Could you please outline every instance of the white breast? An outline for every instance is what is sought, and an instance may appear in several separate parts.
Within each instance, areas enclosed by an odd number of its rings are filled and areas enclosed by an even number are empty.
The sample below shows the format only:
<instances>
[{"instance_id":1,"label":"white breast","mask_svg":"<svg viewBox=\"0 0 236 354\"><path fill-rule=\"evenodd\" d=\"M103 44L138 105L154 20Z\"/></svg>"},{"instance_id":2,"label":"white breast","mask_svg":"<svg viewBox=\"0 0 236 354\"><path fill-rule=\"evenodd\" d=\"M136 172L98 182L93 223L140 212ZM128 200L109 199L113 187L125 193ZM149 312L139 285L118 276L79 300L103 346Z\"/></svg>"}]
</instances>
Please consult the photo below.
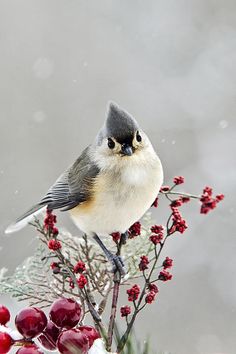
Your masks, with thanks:
<instances>
[{"instance_id":1,"label":"white breast","mask_svg":"<svg viewBox=\"0 0 236 354\"><path fill-rule=\"evenodd\" d=\"M136 165L134 166L130 166L130 165L126 167L128 168L124 168L121 174L123 183L132 186L140 186L145 185L148 181L148 172L151 172L149 171L148 171L141 166Z\"/></svg>"},{"instance_id":2,"label":"white breast","mask_svg":"<svg viewBox=\"0 0 236 354\"><path fill-rule=\"evenodd\" d=\"M80 208L72 210L71 215L74 221L81 230L88 234L92 234L105 235L114 232L124 232L135 222L139 220L150 207L154 201L160 189L163 179L163 174L161 162L157 156L152 154L150 158L129 160L127 164L124 163L120 170L113 173L105 171L101 173L98 179L98 186L95 199L91 208L81 212Z\"/></svg>"}]
</instances>

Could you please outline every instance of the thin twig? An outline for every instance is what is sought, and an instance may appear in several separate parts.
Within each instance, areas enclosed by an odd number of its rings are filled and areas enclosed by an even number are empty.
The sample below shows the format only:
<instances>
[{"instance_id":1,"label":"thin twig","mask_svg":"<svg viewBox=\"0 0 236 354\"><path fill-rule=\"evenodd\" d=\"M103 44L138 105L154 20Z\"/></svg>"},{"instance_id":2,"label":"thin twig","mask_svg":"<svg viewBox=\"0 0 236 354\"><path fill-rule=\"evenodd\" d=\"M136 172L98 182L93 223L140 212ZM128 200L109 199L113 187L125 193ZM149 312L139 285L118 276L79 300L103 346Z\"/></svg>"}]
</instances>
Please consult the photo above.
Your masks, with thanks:
<instances>
[{"instance_id":1,"label":"thin twig","mask_svg":"<svg viewBox=\"0 0 236 354\"><path fill-rule=\"evenodd\" d=\"M112 298L112 303L110 319L108 328L107 351L111 351L113 336L113 334L115 323L117 308L118 299L119 295L121 280L121 275L118 269L114 275L113 281L114 283ZM123 238L121 235L121 239L117 245L117 251L116 256L120 256L123 243Z\"/></svg>"},{"instance_id":2,"label":"thin twig","mask_svg":"<svg viewBox=\"0 0 236 354\"><path fill-rule=\"evenodd\" d=\"M113 335L114 328L116 315L117 310L117 306L119 293L121 277L119 271L117 271L114 276L114 283L112 299L112 303L111 312L108 330L108 331L107 350L110 351L112 351L111 350Z\"/></svg>"},{"instance_id":3,"label":"thin twig","mask_svg":"<svg viewBox=\"0 0 236 354\"><path fill-rule=\"evenodd\" d=\"M196 199L200 199L200 197L196 195L191 194L183 192L178 192L170 190L167 192L163 192L161 193L167 196L168 195L177 195L191 198Z\"/></svg>"}]
</instances>

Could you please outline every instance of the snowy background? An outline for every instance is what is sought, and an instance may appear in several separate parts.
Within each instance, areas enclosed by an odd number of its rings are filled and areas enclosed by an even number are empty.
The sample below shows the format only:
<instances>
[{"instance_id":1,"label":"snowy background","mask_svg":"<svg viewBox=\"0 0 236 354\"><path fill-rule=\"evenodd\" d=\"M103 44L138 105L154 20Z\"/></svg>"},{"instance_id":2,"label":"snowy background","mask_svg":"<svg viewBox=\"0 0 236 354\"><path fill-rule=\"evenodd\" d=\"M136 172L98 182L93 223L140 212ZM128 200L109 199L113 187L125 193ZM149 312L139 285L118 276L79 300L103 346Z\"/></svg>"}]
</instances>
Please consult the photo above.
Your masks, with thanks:
<instances>
[{"instance_id":1,"label":"snowy background","mask_svg":"<svg viewBox=\"0 0 236 354\"><path fill-rule=\"evenodd\" d=\"M199 205L194 204L183 212L189 224L189 231L171 241L165 253L175 260L173 281L163 285L155 305L150 306L136 326L137 335L141 340L150 336L156 353L162 352L174 354L235 354L236 349L236 242L234 222L235 212L236 172L235 168L236 116L236 0L137 0L125 1L103 0L97 1L83 0L0 0L0 169L1 224L0 257L0 267L6 266L11 272L27 255L31 255L36 245L34 232L29 228L11 236L4 236L4 228L43 195L58 176L80 153L85 146L92 141L103 122L108 99L114 100L135 116L150 137L163 162L166 184L176 175L184 175L186 179L186 188L198 194L205 184L212 185L215 191L226 194L226 200L213 212L207 216L199 215ZM59 220L73 232L77 232L69 218L64 213ZM22 305L15 305L7 298L0 300L16 310Z\"/></svg>"}]
</instances>

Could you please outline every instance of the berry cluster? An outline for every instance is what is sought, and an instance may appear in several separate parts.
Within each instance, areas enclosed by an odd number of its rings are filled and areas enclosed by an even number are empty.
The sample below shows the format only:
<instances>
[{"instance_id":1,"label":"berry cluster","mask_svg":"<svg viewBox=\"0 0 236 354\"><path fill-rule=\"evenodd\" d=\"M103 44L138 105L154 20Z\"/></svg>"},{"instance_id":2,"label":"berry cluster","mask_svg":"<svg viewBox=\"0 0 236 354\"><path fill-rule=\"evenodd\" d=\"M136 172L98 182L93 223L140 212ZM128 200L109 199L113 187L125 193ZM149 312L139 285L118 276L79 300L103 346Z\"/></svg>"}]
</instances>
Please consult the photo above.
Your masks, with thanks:
<instances>
[{"instance_id":1,"label":"berry cluster","mask_svg":"<svg viewBox=\"0 0 236 354\"><path fill-rule=\"evenodd\" d=\"M167 257L166 258L164 261L162 265L164 269L171 268L173 264L173 260L171 258Z\"/></svg>"},{"instance_id":2,"label":"berry cluster","mask_svg":"<svg viewBox=\"0 0 236 354\"><path fill-rule=\"evenodd\" d=\"M154 302L156 294L154 291L150 291L149 294L148 292L145 298L145 302L149 304L152 304L150 303Z\"/></svg>"},{"instance_id":3,"label":"berry cluster","mask_svg":"<svg viewBox=\"0 0 236 354\"><path fill-rule=\"evenodd\" d=\"M202 194L200 200L202 204L201 206L200 213L205 214L206 214L211 210L215 209L218 203L224 199L224 195L222 194L218 194L214 199L213 196L213 191L211 187L206 186L204 189Z\"/></svg>"},{"instance_id":4,"label":"berry cluster","mask_svg":"<svg viewBox=\"0 0 236 354\"><path fill-rule=\"evenodd\" d=\"M55 223L57 222L56 214L55 216L50 209L47 209L46 212L46 216L44 220L44 227L49 233L54 235L57 236L59 232L58 233L58 229L55 227Z\"/></svg>"},{"instance_id":5,"label":"berry cluster","mask_svg":"<svg viewBox=\"0 0 236 354\"><path fill-rule=\"evenodd\" d=\"M128 297L128 301L133 301L133 302L138 299L140 292L140 286L136 284L132 286L133 287L127 290Z\"/></svg>"},{"instance_id":6,"label":"berry cluster","mask_svg":"<svg viewBox=\"0 0 236 354\"><path fill-rule=\"evenodd\" d=\"M151 293L152 290L156 295L159 291L159 290L157 286L153 283L149 283L148 285L148 289Z\"/></svg>"},{"instance_id":7,"label":"berry cluster","mask_svg":"<svg viewBox=\"0 0 236 354\"><path fill-rule=\"evenodd\" d=\"M186 231L187 227L188 227L186 222L182 217L182 216L177 207L175 207L171 206L172 212L172 216L173 224L170 230L170 233L178 232L183 233ZM171 205L173 203L172 201Z\"/></svg>"},{"instance_id":8,"label":"berry cluster","mask_svg":"<svg viewBox=\"0 0 236 354\"><path fill-rule=\"evenodd\" d=\"M50 209L47 209L46 212L46 216L44 220L44 229L47 233L48 239L48 248L53 251L55 251L60 250L62 246L60 241L57 240L57 235L58 237L59 232L57 228L55 225L57 221L56 215L54 215Z\"/></svg>"},{"instance_id":9,"label":"berry cluster","mask_svg":"<svg viewBox=\"0 0 236 354\"><path fill-rule=\"evenodd\" d=\"M34 307L25 308L18 313L15 319L15 325L22 338L16 340L12 338L10 334L7 333L7 326L6 328L6 332L0 332L0 354L4 354L8 353L13 345L20 346L16 354L42 354L41 349L33 342L36 337L41 347L47 350L54 350L58 349L61 354L70 354L74 352L82 354L87 354L94 341L101 337L94 327L82 325L78 325L82 317L82 310L80 304L70 298L60 298L53 303L49 312L49 320L41 309ZM10 319L10 314L8 309L1 305L0 308L0 324L5 326Z\"/></svg>"},{"instance_id":10,"label":"berry cluster","mask_svg":"<svg viewBox=\"0 0 236 354\"><path fill-rule=\"evenodd\" d=\"M78 261L76 265L74 267L74 273L77 273L75 274L80 273L80 274L82 273L86 270L86 266L84 262L82 261Z\"/></svg>"},{"instance_id":11,"label":"berry cluster","mask_svg":"<svg viewBox=\"0 0 236 354\"><path fill-rule=\"evenodd\" d=\"M172 273L171 275L168 271L164 270L160 272L158 279L165 282L172 279Z\"/></svg>"},{"instance_id":12,"label":"berry cluster","mask_svg":"<svg viewBox=\"0 0 236 354\"><path fill-rule=\"evenodd\" d=\"M147 256L144 255L140 257L139 269L140 271L144 271L144 270L148 269L149 260Z\"/></svg>"},{"instance_id":13,"label":"berry cluster","mask_svg":"<svg viewBox=\"0 0 236 354\"><path fill-rule=\"evenodd\" d=\"M87 279L82 273L78 279L77 278L77 283L80 289L83 289L87 283Z\"/></svg>"},{"instance_id":14,"label":"berry cluster","mask_svg":"<svg viewBox=\"0 0 236 354\"><path fill-rule=\"evenodd\" d=\"M176 176L175 178L174 176L173 182L175 185L179 185L184 183L184 177L182 176Z\"/></svg>"},{"instance_id":15,"label":"berry cluster","mask_svg":"<svg viewBox=\"0 0 236 354\"><path fill-rule=\"evenodd\" d=\"M150 241L155 245L159 244L163 240L164 236L163 230L164 232L164 227L161 225L153 225L151 228L151 232L153 233L149 238Z\"/></svg>"},{"instance_id":16,"label":"berry cluster","mask_svg":"<svg viewBox=\"0 0 236 354\"><path fill-rule=\"evenodd\" d=\"M120 311L121 313L121 317L127 317L130 313L131 315L131 307L126 305L126 306L121 307Z\"/></svg>"},{"instance_id":17,"label":"berry cluster","mask_svg":"<svg viewBox=\"0 0 236 354\"><path fill-rule=\"evenodd\" d=\"M172 215L172 222L173 222L171 227L170 230L168 230L170 234L173 234L175 232L179 232L182 234L185 232L188 227L186 222L183 218L178 208L182 206L183 204L188 202L190 198L181 196L179 198L171 201L170 206L172 212L171 217Z\"/></svg>"},{"instance_id":18,"label":"berry cluster","mask_svg":"<svg viewBox=\"0 0 236 354\"><path fill-rule=\"evenodd\" d=\"M131 239L141 234L141 223L138 221L134 223L129 229L129 238Z\"/></svg>"},{"instance_id":19,"label":"berry cluster","mask_svg":"<svg viewBox=\"0 0 236 354\"><path fill-rule=\"evenodd\" d=\"M111 234L112 238L115 243L118 243L121 237L121 234L119 232L115 232Z\"/></svg>"}]
</instances>

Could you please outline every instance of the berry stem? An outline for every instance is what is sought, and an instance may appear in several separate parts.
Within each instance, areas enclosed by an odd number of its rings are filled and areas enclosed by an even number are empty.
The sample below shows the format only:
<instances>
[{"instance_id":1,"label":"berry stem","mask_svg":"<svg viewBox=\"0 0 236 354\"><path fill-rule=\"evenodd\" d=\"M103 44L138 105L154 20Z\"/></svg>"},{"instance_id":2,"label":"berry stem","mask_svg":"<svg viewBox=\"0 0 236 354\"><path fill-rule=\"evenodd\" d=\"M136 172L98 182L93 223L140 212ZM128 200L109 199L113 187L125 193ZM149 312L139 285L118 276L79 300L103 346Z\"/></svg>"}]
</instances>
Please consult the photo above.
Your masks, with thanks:
<instances>
[{"instance_id":1,"label":"berry stem","mask_svg":"<svg viewBox=\"0 0 236 354\"><path fill-rule=\"evenodd\" d=\"M200 199L200 197L196 195L191 194L183 192L178 192L170 190L167 192L160 192L163 194L167 196L170 195L177 195L191 198L196 199Z\"/></svg>"},{"instance_id":2,"label":"berry stem","mask_svg":"<svg viewBox=\"0 0 236 354\"><path fill-rule=\"evenodd\" d=\"M121 279L121 275L119 271L116 271L113 278L114 286L113 285L112 303L110 319L108 328L107 347L107 351L111 351L112 342L116 316L117 310L117 306L120 288ZM120 256L123 243L123 241L122 236L117 246L117 256Z\"/></svg>"},{"instance_id":3,"label":"berry stem","mask_svg":"<svg viewBox=\"0 0 236 354\"><path fill-rule=\"evenodd\" d=\"M121 277L121 276L118 270L114 275L114 284L112 298L112 303L111 312L108 330L107 348L107 352L108 350L110 353L111 350L113 335L114 328L116 315L117 310L117 306L119 294Z\"/></svg>"}]
</instances>

